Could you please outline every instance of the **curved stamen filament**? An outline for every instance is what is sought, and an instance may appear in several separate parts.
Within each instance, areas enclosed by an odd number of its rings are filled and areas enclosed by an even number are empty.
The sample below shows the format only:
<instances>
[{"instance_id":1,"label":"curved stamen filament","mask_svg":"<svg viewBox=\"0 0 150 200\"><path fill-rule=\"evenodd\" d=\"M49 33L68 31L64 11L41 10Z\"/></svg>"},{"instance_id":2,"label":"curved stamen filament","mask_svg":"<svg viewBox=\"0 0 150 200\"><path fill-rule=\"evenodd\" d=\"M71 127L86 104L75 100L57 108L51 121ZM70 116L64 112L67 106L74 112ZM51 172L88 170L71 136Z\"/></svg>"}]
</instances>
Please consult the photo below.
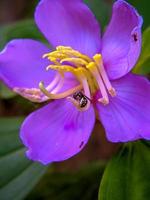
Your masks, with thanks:
<instances>
[{"instance_id":1,"label":"curved stamen filament","mask_svg":"<svg viewBox=\"0 0 150 200\"><path fill-rule=\"evenodd\" d=\"M83 69L81 68L79 68L77 72L79 74L77 74L79 78L81 83L82 83L84 91L85 96L87 96L89 100L91 97L89 87L85 74Z\"/></svg>"},{"instance_id":2,"label":"curved stamen filament","mask_svg":"<svg viewBox=\"0 0 150 200\"><path fill-rule=\"evenodd\" d=\"M53 94L54 94L58 92L59 92L59 90L63 87L64 83L64 78L61 78L58 83L56 87L50 92Z\"/></svg>"},{"instance_id":3,"label":"curved stamen filament","mask_svg":"<svg viewBox=\"0 0 150 200\"><path fill-rule=\"evenodd\" d=\"M45 88L49 91L52 90L56 84L60 81L61 77L62 76L58 73L57 73L54 78L53 81Z\"/></svg>"},{"instance_id":4,"label":"curved stamen filament","mask_svg":"<svg viewBox=\"0 0 150 200\"><path fill-rule=\"evenodd\" d=\"M91 93L94 94L96 92L97 88L97 84L94 77L92 77L90 72L87 70L86 71L83 67L84 71L84 73L87 78L87 79Z\"/></svg>"},{"instance_id":5,"label":"curved stamen filament","mask_svg":"<svg viewBox=\"0 0 150 200\"><path fill-rule=\"evenodd\" d=\"M112 86L109 80L105 70L104 67L101 54L96 54L93 58L98 67L100 73L107 89L111 96L116 96L116 92L114 88Z\"/></svg>"},{"instance_id":6,"label":"curved stamen filament","mask_svg":"<svg viewBox=\"0 0 150 200\"><path fill-rule=\"evenodd\" d=\"M88 64L87 67L91 72L96 79L97 82L102 95L102 96L103 97L98 100L105 105L109 103L109 99L107 93L105 89L105 87L102 80L100 75L99 74L95 63L93 62L92 62Z\"/></svg>"},{"instance_id":7,"label":"curved stamen filament","mask_svg":"<svg viewBox=\"0 0 150 200\"><path fill-rule=\"evenodd\" d=\"M58 94L54 94L50 93L49 92L45 87L43 82L40 82L39 85L40 90L48 97L51 99L59 99L67 97L82 89L82 85L79 85L75 87L64 92Z\"/></svg>"},{"instance_id":8,"label":"curved stamen filament","mask_svg":"<svg viewBox=\"0 0 150 200\"><path fill-rule=\"evenodd\" d=\"M100 90L102 96L103 97L98 100L105 105L109 103L109 99L108 92L112 97L116 96L116 92L114 88L113 88L105 70L103 63L101 54L96 54L92 59L76 50L75 50L70 47L66 46L58 46L55 51L43 55L44 59L46 57L53 63L47 67L46 70L53 69L53 70L57 70L60 75L57 75L48 87L46 89L42 82L40 82L39 86L41 91L48 97L51 99L58 99L68 97L68 98L77 108L81 110L85 110L89 108L91 101L90 102L91 97L91 93L93 96L94 94L97 90ZM61 93L58 93L63 86L64 82L64 77L62 77L63 74L68 72L70 73L79 81L79 85L71 89ZM74 96L70 97L72 94L82 89L81 94L83 91L83 96L82 101L78 101L77 99L74 99Z\"/></svg>"},{"instance_id":9,"label":"curved stamen filament","mask_svg":"<svg viewBox=\"0 0 150 200\"><path fill-rule=\"evenodd\" d=\"M92 92L96 91L95 90L95 85L93 84L93 80L91 79L91 75L89 73L86 69L81 67L79 68L75 68L71 66L67 65L50 65L46 68L47 70L51 69L58 70L64 72L71 72L81 83L82 81L81 82L81 78L79 78L80 76L81 70L83 74L84 72L84 76L87 77L87 81L88 80L91 91Z\"/></svg>"}]
</instances>

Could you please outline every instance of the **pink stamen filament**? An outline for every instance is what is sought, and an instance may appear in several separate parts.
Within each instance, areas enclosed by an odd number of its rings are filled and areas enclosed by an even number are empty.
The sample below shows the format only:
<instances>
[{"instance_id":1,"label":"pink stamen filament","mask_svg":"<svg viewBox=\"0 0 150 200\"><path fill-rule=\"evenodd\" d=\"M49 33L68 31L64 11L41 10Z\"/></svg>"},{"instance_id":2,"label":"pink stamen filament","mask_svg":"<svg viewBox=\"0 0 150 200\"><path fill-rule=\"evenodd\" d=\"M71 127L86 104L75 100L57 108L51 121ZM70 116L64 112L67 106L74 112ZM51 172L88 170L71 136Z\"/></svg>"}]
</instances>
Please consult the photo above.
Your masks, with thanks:
<instances>
[{"instance_id":1,"label":"pink stamen filament","mask_svg":"<svg viewBox=\"0 0 150 200\"><path fill-rule=\"evenodd\" d=\"M64 78L60 78L60 79L57 85L51 92L53 94L55 94L60 91L61 87L62 88L64 84Z\"/></svg>"},{"instance_id":2,"label":"pink stamen filament","mask_svg":"<svg viewBox=\"0 0 150 200\"><path fill-rule=\"evenodd\" d=\"M51 91L54 87L60 80L61 79L61 75L58 73L57 73L54 78L53 81L45 88L49 91Z\"/></svg>"},{"instance_id":3,"label":"pink stamen filament","mask_svg":"<svg viewBox=\"0 0 150 200\"><path fill-rule=\"evenodd\" d=\"M101 75L105 85L109 93L112 97L116 96L116 92L114 88L112 86L110 82L104 67L101 55L100 54L96 54L93 58L94 59L96 64L97 64L98 68L99 71Z\"/></svg>"},{"instance_id":4,"label":"pink stamen filament","mask_svg":"<svg viewBox=\"0 0 150 200\"><path fill-rule=\"evenodd\" d=\"M76 92L81 90L82 89L82 85L79 85L73 88L61 93L55 94L49 93L49 91L47 91L45 87L43 82L40 82L39 85L40 90L48 97L51 99L58 99L65 98L75 93Z\"/></svg>"},{"instance_id":5,"label":"pink stamen filament","mask_svg":"<svg viewBox=\"0 0 150 200\"><path fill-rule=\"evenodd\" d=\"M82 108L82 110L88 110L88 108L89 108L91 103L90 103L89 99L91 99L90 91L88 83L86 78L84 76L82 79L82 83L84 91L84 95L88 98L88 102L85 108Z\"/></svg>"},{"instance_id":6,"label":"pink stamen filament","mask_svg":"<svg viewBox=\"0 0 150 200\"><path fill-rule=\"evenodd\" d=\"M102 95L102 98L101 98L97 100L105 105L109 103L109 99L106 91L105 86L101 77L98 71L95 63L93 62L91 62L87 67L91 72L93 75L93 76L96 80L98 84L100 91Z\"/></svg>"},{"instance_id":7,"label":"pink stamen filament","mask_svg":"<svg viewBox=\"0 0 150 200\"><path fill-rule=\"evenodd\" d=\"M52 99L58 99L67 97L67 99L71 101L79 110L86 110L89 108L90 104L91 94L93 95L97 90L100 90L102 97L98 101L105 105L109 103L109 101L108 92L112 97L116 96L116 92L114 88L113 88L105 70L103 63L101 54L97 54L93 56L93 60L87 56L75 50L74 50L70 47L58 46L55 51L44 55L44 57L47 57L51 62L52 60L53 64L48 66L47 71L49 69L58 70L58 73L53 80L50 85L45 88L43 83L41 82L39 86L42 92L48 97ZM80 83L78 86L64 92L60 93L58 93L63 86L64 84L64 77L59 73L66 73L64 72L69 72L73 74L75 77ZM76 92L81 90L83 91L83 95L88 98L87 106L85 103L85 107L81 108L81 104L77 100L70 96L71 95ZM64 62L70 63L66 66Z\"/></svg>"},{"instance_id":8,"label":"pink stamen filament","mask_svg":"<svg viewBox=\"0 0 150 200\"><path fill-rule=\"evenodd\" d=\"M89 100L91 98L89 86L86 78L83 78L82 81L82 83L84 91L85 96L88 97Z\"/></svg>"}]
</instances>

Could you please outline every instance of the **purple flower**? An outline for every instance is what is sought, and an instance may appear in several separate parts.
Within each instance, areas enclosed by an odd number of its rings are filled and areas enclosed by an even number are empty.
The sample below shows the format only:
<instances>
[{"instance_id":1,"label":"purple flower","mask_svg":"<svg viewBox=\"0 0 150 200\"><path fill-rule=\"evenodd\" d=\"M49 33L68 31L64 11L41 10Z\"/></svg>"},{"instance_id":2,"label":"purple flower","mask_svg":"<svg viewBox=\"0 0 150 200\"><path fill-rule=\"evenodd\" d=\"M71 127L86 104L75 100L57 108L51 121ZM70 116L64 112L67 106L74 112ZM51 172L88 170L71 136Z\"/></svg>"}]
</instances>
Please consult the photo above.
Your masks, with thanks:
<instances>
[{"instance_id":1,"label":"purple flower","mask_svg":"<svg viewBox=\"0 0 150 200\"><path fill-rule=\"evenodd\" d=\"M54 48L53 50L41 43L30 39L19 39L9 42L0 54L0 77L11 89L28 99L35 102L41 102L53 100L45 106L29 115L25 120L21 128L21 138L26 147L28 148L27 155L30 159L41 162L45 164L55 161L59 161L67 159L76 154L84 147L88 140L92 131L95 121L95 110L105 129L108 140L115 142L123 142L135 140L141 138L150 139L150 83L143 77L131 74L130 72L137 60L139 56L141 48L141 33L142 19L134 8L124 1L119 0L114 3L111 20L103 36L101 36L99 26L95 18L87 6L80 0L41 0L35 11L35 21L41 31Z\"/></svg>"}]
</instances>

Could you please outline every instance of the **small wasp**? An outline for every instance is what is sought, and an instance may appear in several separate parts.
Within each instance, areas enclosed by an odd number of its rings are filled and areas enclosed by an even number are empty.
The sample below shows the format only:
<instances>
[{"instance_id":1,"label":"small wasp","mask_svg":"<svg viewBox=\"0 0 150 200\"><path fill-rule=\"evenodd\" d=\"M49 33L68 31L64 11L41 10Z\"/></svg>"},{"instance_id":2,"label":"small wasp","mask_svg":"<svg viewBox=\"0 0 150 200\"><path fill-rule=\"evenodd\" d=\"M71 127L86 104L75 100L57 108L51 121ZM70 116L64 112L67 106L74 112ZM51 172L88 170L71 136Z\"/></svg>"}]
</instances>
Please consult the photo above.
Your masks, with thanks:
<instances>
[{"instance_id":1,"label":"small wasp","mask_svg":"<svg viewBox=\"0 0 150 200\"><path fill-rule=\"evenodd\" d=\"M79 102L80 109L81 108L87 107L86 106L88 103L88 99L89 101L88 97L87 97L80 91L75 93L74 92L73 97L74 99Z\"/></svg>"}]
</instances>

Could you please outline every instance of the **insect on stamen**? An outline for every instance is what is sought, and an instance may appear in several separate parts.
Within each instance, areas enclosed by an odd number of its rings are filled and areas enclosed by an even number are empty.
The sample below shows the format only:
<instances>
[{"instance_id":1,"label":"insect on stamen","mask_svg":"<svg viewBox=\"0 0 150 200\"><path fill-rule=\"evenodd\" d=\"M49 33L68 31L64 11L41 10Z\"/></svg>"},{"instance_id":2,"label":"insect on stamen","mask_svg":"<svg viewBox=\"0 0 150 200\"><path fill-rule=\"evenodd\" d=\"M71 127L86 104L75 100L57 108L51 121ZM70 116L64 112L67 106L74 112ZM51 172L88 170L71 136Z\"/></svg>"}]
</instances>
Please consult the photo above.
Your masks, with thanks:
<instances>
[{"instance_id":1,"label":"insect on stamen","mask_svg":"<svg viewBox=\"0 0 150 200\"><path fill-rule=\"evenodd\" d=\"M70 47L66 46L58 46L55 51L48 53L43 55L43 58L47 58L51 62L49 66L46 67L46 70L54 70L58 71L58 74L50 84L45 88L43 81L39 83L39 87L41 91L44 95L50 99L55 99L66 98L78 109L82 111L88 110L93 100L91 101L91 97L93 99L94 95L99 90L102 96L97 100L104 105L109 105L109 96L114 97L116 96L116 91L113 87L110 81L104 66L101 54L96 54L91 58L88 56L79 52L79 51L75 50ZM68 73L74 76L75 80L79 82L79 85L66 91L59 93L64 85L65 78L64 73ZM136 32L133 36L135 41L137 40L137 35Z\"/></svg>"},{"instance_id":2,"label":"insect on stamen","mask_svg":"<svg viewBox=\"0 0 150 200\"><path fill-rule=\"evenodd\" d=\"M77 104L80 108L84 108L88 105L89 101L92 101L87 97L80 91L78 92L77 92L73 94L73 98L76 102Z\"/></svg>"}]
</instances>

